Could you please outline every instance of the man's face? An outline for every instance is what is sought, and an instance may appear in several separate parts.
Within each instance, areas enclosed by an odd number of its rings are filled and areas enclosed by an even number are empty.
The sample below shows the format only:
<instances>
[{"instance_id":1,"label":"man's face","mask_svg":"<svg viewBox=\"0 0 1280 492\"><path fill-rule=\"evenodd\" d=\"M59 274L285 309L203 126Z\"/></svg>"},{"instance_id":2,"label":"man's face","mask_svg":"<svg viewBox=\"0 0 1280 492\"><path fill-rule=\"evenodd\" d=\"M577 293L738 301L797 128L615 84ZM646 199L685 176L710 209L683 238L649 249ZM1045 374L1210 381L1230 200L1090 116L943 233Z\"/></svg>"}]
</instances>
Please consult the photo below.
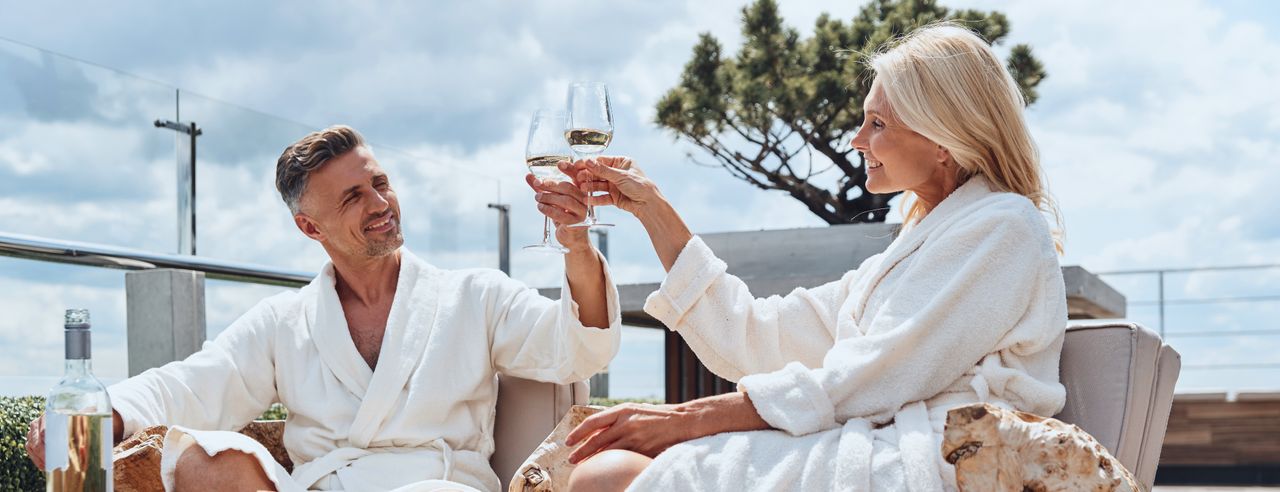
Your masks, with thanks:
<instances>
[{"instance_id":1,"label":"man's face","mask_svg":"<svg viewBox=\"0 0 1280 492\"><path fill-rule=\"evenodd\" d=\"M322 243L331 254L337 253L356 258L381 257L395 252L403 243L398 200L386 174L366 147L361 146L335 157L310 174L301 201L301 209L294 219L305 234Z\"/></svg>"}]
</instances>

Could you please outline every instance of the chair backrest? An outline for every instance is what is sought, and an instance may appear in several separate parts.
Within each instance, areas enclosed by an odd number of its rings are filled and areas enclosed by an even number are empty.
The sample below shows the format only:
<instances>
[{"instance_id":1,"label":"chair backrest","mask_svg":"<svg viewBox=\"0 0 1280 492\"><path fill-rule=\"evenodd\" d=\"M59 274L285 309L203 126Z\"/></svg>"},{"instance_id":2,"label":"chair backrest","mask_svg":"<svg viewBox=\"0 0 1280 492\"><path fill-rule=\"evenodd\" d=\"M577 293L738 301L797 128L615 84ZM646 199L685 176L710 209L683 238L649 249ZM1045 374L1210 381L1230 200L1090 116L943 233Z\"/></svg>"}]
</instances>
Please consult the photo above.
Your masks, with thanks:
<instances>
[{"instance_id":1,"label":"chair backrest","mask_svg":"<svg viewBox=\"0 0 1280 492\"><path fill-rule=\"evenodd\" d=\"M550 433L573 404L587 404L589 392L585 381L566 385L540 382L511 377L499 377L499 389L494 428L495 450L490 462L501 481L501 490L506 490L512 477L518 468Z\"/></svg>"},{"instance_id":2,"label":"chair backrest","mask_svg":"<svg viewBox=\"0 0 1280 492\"><path fill-rule=\"evenodd\" d=\"M1180 370L1180 356L1173 348L1164 344L1157 334L1135 323L1123 322L1101 322L1073 325L1067 328L1060 366L1060 377L1067 391L1066 406L1055 418L1077 425L1093 436L1133 473L1138 482L1148 489L1152 487L1172 404L1175 384Z\"/></svg>"}]
</instances>

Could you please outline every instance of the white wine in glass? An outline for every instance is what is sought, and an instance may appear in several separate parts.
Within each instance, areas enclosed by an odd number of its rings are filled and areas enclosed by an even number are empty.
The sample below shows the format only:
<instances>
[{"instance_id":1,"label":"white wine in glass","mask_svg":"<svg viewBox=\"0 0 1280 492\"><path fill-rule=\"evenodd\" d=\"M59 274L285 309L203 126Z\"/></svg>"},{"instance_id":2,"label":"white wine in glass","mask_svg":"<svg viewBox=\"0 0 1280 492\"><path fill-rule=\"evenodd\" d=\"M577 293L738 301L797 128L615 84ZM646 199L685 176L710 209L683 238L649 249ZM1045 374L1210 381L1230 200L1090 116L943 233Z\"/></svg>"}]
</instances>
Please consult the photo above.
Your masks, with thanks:
<instances>
[{"instance_id":1,"label":"white wine in glass","mask_svg":"<svg viewBox=\"0 0 1280 492\"><path fill-rule=\"evenodd\" d=\"M562 136L568 124L567 112L545 109L536 111L531 122L526 148L525 161L530 172L540 180L569 181L569 177L558 169L558 162L571 160L571 150ZM542 241L537 244L526 246L522 249L542 252L563 254L569 252L566 248L552 243L550 239L550 219L544 216L544 227Z\"/></svg>"},{"instance_id":2,"label":"white wine in glass","mask_svg":"<svg viewBox=\"0 0 1280 492\"><path fill-rule=\"evenodd\" d=\"M585 158L591 158L604 152L611 142L614 130L608 86L601 82L576 82L569 85L567 102L569 114L568 126L564 132L564 138L575 154ZM583 222L570 226L594 228L611 227L612 224L603 223L598 220L594 206L588 197L587 216Z\"/></svg>"}]
</instances>

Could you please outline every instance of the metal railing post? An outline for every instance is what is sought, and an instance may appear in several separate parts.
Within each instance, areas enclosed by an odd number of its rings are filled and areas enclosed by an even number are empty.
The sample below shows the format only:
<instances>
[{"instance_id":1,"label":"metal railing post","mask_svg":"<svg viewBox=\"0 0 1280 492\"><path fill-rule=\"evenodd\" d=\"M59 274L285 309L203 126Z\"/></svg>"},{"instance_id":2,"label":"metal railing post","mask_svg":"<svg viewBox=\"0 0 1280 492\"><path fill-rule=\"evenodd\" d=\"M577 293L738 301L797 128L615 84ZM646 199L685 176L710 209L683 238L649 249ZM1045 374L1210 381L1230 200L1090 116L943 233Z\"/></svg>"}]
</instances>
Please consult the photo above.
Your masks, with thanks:
<instances>
[{"instance_id":1,"label":"metal railing post","mask_svg":"<svg viewBox=\"0 0 1280 492\"><path fill-rule=\"evenodd\" d=\"M608 260L609 254L608 229L594 229L589 232L597 236L597 247L605 259Z\"/></svg>"},{"instance_id":2,"label":"metal railing post","mask_svg":"<svg viewBox=\"0 0 1280 492\"><path fill-rule=\"evenodd\" d=\"M609 394L609 369L607 366L604 370L592 376L589 383L590 393L590 397L601 398L608 398ZM597 247L604 258L607 261L609 257L608 238L608 229L594 229L589 232L595 234L597 239Z\"/></svg>"},{"instance_id":3,"label":"metal railing post","mask_svg":"<svg viewBox=\"0 0 1280 492\"><path fill-rule=\"evenodd\" d=\"M197 138L203 133L195 122L185 123L166 120L156 120L153 125L158 128L164 128L176 131L187 135L189 139L189 155L187 161L178 164L177 173L178 254L196 255L196 180Z\"/></svg>"},{"instance_id":4,"label":"metal railing post","mask_svg":"<svg viewBox=\"0 0 1280 492\"><path fill-rule=\"evenodd\" d=\"M509 217L510 204L490 203L487 208L497 209L499 215L498 226L499 269L509 275L511 274L510 263Z\"/></svg>"},{"instance_id":5,"label":"metal railing post","mask_svg":"<svg viewBox=\"0 0 1280 492\"><path fill-rule=\"evenodd\" d=\"M1165 338L1165 310L1164 279L1164 271L1157 271L1158 285L1158 303L1159 321L1158 323L1159 333L1162 339Z\"/></svg>"}]
</instances>

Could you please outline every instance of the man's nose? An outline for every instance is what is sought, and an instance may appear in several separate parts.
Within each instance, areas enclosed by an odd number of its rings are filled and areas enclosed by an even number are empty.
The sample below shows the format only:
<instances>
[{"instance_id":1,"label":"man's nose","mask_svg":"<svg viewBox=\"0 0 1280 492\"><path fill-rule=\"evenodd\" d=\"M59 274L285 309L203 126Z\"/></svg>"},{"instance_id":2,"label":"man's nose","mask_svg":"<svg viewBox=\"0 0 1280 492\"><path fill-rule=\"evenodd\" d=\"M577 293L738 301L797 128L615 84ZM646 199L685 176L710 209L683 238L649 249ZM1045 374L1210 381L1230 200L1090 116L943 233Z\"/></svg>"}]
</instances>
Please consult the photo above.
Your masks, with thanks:
<instances>
[{"instance_id":1,"label":"man's nose","mask_svg":"<svg viewBox=\"0 0 1280 492\"><path fill-rule=\"evenodd\" d=\"M369 201L369 209L372 214L377 214L389 208L389 200L380 192L374 189L371 195L373 199Z\"/></svg>"}]
</instances>

